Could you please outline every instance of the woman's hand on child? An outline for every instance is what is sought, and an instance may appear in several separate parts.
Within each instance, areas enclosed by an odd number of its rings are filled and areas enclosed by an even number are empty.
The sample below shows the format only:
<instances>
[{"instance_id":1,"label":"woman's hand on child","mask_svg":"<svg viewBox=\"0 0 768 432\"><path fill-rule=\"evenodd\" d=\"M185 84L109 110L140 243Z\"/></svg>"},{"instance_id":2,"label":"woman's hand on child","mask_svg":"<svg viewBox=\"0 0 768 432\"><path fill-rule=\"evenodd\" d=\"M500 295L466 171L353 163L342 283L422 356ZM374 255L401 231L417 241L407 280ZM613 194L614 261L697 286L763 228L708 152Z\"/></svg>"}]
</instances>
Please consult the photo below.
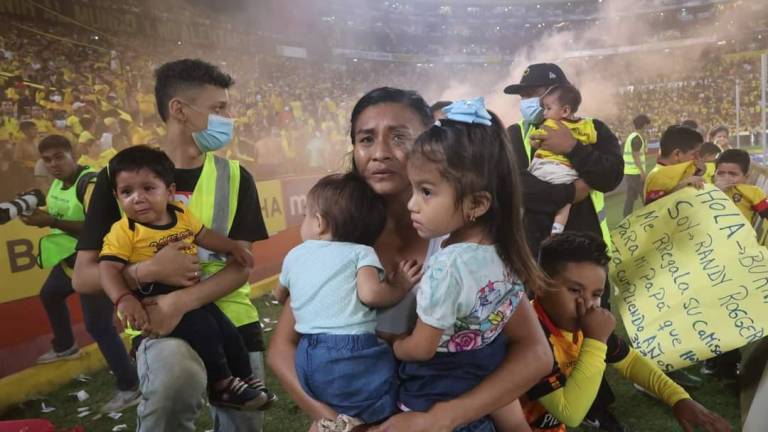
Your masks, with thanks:
<instances>
[{"instance_id":1,"label":"woman's hand on child","mask_svg":"<svg viewBox=\"0 0 768 432\"><path fill-rule=\"evenodd\" d=\"M673 414L685 432L693 432L696 425L704 431L713 432L729 432L733 430L726 420L717 414L709 410L697 402L691 399L684 399L677 402L673 407Z\"/></svg>"},{"instance_id":2,"label":"woman's hand on child","mask_svg":"<svg viewBox=\"0 0 768 432\"><path fill-rule=\"evenodd\" d=\"M404 260L399 263L397 271L391 276L391 283L395 286L405 291L412 289L415 284L419 282L423 274L422 269L422 265L416 260Z\"/></svg>"},{"instance_id":3,"label":"woman's hand on child","mask_svg":"<svg viewBox=\"0 0 768 432\"><path fill-rule=\"evenodd\" d=\"M582 331L585 337L597 340L605 343L615 328L615 318L609 310L599 307L593 307L587 308L584 302L581 298L576 298L576 304L578 317Z\"/></svg>"},{"instance_id":4,"label":"woman's hand on child","mask_svg":"<svg viewBox=\"0 0 768 432\"><path fill-rule=\"evenodd\" d=\"M246 268L253 268L253 258L251 252L247 248L237 245L229 251L229 254L237 263Z\"/></svg>"},{"instance_id":5,"label":"woman's hand on child","mask_svg":"<svg viewBox=\"0 0 768 432\"><path fill-rule=\"evenodd\" d=\"M127 295L120 300L117 306L118 315L125 329L130 326L133 329L141 329L149 323L149 316L141 303L134 295Z\"/></svg>"}]
</instances>

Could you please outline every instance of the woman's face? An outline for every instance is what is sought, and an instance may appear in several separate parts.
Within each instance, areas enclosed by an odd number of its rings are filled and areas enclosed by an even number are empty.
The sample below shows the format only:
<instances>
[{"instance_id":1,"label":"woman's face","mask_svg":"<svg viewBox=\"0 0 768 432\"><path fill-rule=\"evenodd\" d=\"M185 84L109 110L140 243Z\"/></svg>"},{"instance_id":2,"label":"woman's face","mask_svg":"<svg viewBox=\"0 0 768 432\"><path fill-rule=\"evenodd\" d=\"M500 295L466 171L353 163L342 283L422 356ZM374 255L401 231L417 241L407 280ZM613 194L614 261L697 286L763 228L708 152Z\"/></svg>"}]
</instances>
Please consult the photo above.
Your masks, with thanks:
<instances>
[{"instance_id":1,"label":"woman's face","mask_svg":"<svg viewBox=\"0 0 768 432\"><path fill-rule=\"evenodd\" d=\"M410 190L406 167L406 153L418 135L425 129L418 115L410 107L397 103L381 103L367 108L360 114L353 126L355 130L355 138L353 154L355 165L358 171L379 195L398 195Z\"/></svg>"}]
</instances>

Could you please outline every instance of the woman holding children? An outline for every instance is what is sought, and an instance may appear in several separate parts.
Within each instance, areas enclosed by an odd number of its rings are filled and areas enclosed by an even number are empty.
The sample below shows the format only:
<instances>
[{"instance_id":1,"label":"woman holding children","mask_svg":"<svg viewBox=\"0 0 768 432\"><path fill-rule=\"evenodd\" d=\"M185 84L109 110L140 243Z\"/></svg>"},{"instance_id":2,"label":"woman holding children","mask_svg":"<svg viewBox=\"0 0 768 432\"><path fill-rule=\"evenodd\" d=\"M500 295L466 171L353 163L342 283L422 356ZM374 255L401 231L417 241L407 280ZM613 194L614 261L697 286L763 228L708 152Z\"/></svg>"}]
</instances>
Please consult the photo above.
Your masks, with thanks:
<instances>
[{"instance_id":1,"label":"woman holding children","mask_svg":"<svg viewBox=\"0 0 768 432\"><path fill-rule=\"evenodd\" d=\"M287 255L276 294L286 302L268 353L268 363L292 398L315 422L312 429L323 431L523 431L540 430L526 419L517 400L552 371L553 350L525 293L543 294L545 289L557 289L532 260L523 235L519 181L505 130L497 117L486 110L482 98L458 101L443 109L446 117L434 123L429 107L416 92L381 87L364 95L352 110L351 137L354 148L351 173L323 178L308 194L307 209L301 232L304 242ZM688 420L713 431L727 430L702 407L693 404ZM547 410L556 406L542 400ZM595 390L602 374L596 374ZM334 250L339 259L328 257ZM314 306L325 303L320 312Z\"/></svg>"},{"instance_id":2,"label":"woman holding children","mask_svg":"<svg viewBox=\"0 0 768 432\"><path fill-rule=\"evenodd\" d=\"M352 112L351 135L353 146L353 168L384 201L387 218L384 228L373 247L386 273L393 273L403 261L414 260L422 264L441 247L440 243L458 231L459 237L452 245L469 246L475 239L477 249L501 249L510 254L494 263L495 269L507 274L498 295L501 300L490 310L507 322L502 329L487 332L488 345L482 345L498 359L491 373L463 392L439 401L423 412L414 411L417 407L399 406L413 411L396 414L381 426L381 430L402 431L450 431L469 424L476 430L494 430L492 424L484 417L514 401L544 374L552 358L531 306L525 301L520 301L520 282L536 284L541 280L524 242L518 211L509 212L510 221L500 233L480 229L489 217L497 218L499 197L481 189L485 184L477 183L460 192L451 184L439 184L435 196L446 193L450 201L446 208L456 218L444 226L429 227L426 220L418 230L414 225L409 208L417 205L409 175L421 171L446 169L460 175L463 170L451 166L453 150L460 151L470 144L480 147L482 143L465 141L472 129L493 129L485 133L503 141L503 130L495 117L484 118L486 124L446 121L464 141L449 139L431 140L423 144L436 148L434 166L428 168L409 165L408 152L421 132L435 127L429 107L417 93L390 88L379 88L371 91L359 100ZM327 405L311 397L300 384L294 361L300 336L294 329L296 321L291 307L285 307L270 346L269 363L294 401L314 419L335 419L339 413ZM379 319L378 334L398 335L410 333L416 310L414 299L418 292L417 286L393 309ZM486 156L477 158L488 165L460 167L472 172L472 179L496 173L496 165L511 164L508 153L499 142L493 142L497 162ZM434 326L420 321L411 337L422 337L425 332L418 330L420 325L427 331L434 362L439 362L448 356L434 353L445 342ZM440 319L440 327L447 326L455 333L457 323L472 313L462 316L446 313ZM510 203L520 199L514 181L516 170L508 169L508 175ZM508 343L499 355L498 344L493 343L502 332ZM415 379L423 379L428 372L412 370ZM481 312L480 322L490 323L489 316ZM504 238L504 246L497 246L496 235ZM454 293L465 303L469 303L462 292ZM454 196L461 198L460 206L454 206ZM482 232L478 239L464 234ZM443 306L429 304L435 313ZM476 114L469 113L469 121L477 121ZM422 283L430 276L428 265ZM431 193L422 188L422 197ZM433 233L438 239L429 240Z\"/></svg>"}]
</instances>

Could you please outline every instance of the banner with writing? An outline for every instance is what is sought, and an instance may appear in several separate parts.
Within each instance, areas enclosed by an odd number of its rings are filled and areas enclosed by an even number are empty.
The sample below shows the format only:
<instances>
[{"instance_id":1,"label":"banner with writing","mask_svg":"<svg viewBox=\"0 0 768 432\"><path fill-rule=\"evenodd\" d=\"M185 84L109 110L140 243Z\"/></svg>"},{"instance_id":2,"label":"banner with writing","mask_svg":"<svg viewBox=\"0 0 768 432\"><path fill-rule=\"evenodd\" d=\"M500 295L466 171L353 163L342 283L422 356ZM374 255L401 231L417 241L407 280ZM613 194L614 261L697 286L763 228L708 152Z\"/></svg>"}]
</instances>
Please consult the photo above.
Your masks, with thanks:
<instances>
[{"instance_id":1,"label":"banner with writing","mask_svg":"<svg viewBox=\"0 0 768 432\"><path fill-rule=\"evenodd\" d=\"M701 190L686 188L634 212L611 233L613 244L610 278L618 292L614 297L631 343L643 356L652 360L663 370L669 371L687 366L748 344L765 336L768 319L768 250L758 243L754 229L725 194L711 185Z\"/></svg>"}]
</instances>

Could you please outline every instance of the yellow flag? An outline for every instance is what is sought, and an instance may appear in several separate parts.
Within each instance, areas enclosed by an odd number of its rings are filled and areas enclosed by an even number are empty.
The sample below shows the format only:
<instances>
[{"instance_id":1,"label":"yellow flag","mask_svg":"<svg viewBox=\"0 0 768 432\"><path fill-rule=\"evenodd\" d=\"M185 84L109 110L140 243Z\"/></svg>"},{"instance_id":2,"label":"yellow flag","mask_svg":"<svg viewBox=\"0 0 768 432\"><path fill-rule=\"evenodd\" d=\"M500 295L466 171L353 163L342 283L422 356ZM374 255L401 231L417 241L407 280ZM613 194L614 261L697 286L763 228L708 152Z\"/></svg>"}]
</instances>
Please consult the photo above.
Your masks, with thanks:
<instances>
[{"instance_id":1,"label":"yellow flag","mask_svg":"<svg viewBox=\"0 0 768 432\"><path fill-rule=\"evenodd\" d=\"M666 371L681 368L745 345L763 337L768 323L768 250L757 241L755 231L731 200L719 189L707 185L702 191L689 187L657 201L631 214L611 233L613 244L610 278L617 291L614 298L633 347Z\"/></svg>"}]
</instances>

